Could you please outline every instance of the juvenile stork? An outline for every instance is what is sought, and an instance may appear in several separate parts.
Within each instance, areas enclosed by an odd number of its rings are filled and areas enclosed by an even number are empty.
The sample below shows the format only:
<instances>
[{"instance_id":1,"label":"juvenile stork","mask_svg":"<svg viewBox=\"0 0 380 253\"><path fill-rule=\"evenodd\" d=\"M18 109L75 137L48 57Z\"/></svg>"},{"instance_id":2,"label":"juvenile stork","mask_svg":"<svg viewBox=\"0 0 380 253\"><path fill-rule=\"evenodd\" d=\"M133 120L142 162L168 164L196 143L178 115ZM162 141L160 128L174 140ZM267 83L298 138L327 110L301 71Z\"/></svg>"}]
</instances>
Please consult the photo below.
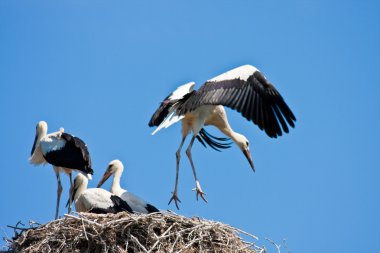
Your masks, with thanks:
<instances>
[{"instance_id":1,"label":"juvenile stork","mask_svg":"<svg viewBox=\"0 0 380 253\"><path fill-rule=\"evenodd\" d=\"M48 163L52 165L55 172L58 186L55 218L58 218L60 198L61 197L62 187L60 177L60 172L62 171L69 175L70 179L70 185L72 188L72 171L75 170L86 175L90 180L93 172L90 155L86 144L79 138L67 133L64 133L63 128L59 131L47 134L47 123L44 121L40 121L36 127L36 135L29 160L32 164L37 165ZM71 211L71 201L68 210L69 214Z\"/></svg>"},{"instance_id":2,"label":"juvenile stork","mask_svg":"<svg viewBox=\"0 0 380 253\"><path fill-rule=\"evenodd\" d=\"M253 171L255 170L249 149L249 142L246 137L233 131L228 122L225 110L223 106L226 106L239 112L248 120L253 122L271 138L275 138L282 135L282 132L289 133L288 125L294 128L294 123L296 119L292 112L278 91L264 76L258 69L250 65L244 65L231 70L207 81L202 85L198 91L194 90L194 82L187 83L179 87L172 93L165 98L151 118L149 126L158 126L152 135L161 129L166 128L175 123L182 120L182 139L179 147L176 153L176 175L174 191L169 203L174 199L177 209L179 200L177 192L180 157L180 152L188 134L192 131L193 135L186 152L190 162L194 176L196 185L196 199L200 195L205 202L207 202L198 180L192 158L191 151L192 146L196 138L206 147L205 143L217 150L220 149L230 148L229 144L225 142L228 138L217 138L211 135L204 130L204 126L213 125L234 142L240 149L247 159Z\"/></svg>"},{"instance_id":3,"label":"juvenile stork","mask_svg":"<svg viewBox=\"0 0 380 253\"><path fill-rule=\"evenodd\" d=\"M74 180L74 186L70 190L70 197L69 201L73 200L75 204L76 212L88 212L100 214L111 213L116 213L120 212L125 211L132 213L133 212L130 206L124 201L119 197L103 189L97 188L91 188L87 189L88 183L88 178L81 174L78 174Z\"/></svg>"},{"instance_id":4,"label":"juvenile stork","mask_svg":"<svg viewBox=\"0 0 380 253\"><path fill-rule=\"evenodd\" d=\"M143 213L148 214L146 213L160 212L156 207L152 205L130 192L126 190L121 188L120 183L120 179L124 169L123 163L119 160L114 160L109 163L106 171L97 186L98 188L102 186L105 181L113 174L113 180L111 188L111 193L115 194L127 202L134 212Z\"/></svg>"}]
</instances>

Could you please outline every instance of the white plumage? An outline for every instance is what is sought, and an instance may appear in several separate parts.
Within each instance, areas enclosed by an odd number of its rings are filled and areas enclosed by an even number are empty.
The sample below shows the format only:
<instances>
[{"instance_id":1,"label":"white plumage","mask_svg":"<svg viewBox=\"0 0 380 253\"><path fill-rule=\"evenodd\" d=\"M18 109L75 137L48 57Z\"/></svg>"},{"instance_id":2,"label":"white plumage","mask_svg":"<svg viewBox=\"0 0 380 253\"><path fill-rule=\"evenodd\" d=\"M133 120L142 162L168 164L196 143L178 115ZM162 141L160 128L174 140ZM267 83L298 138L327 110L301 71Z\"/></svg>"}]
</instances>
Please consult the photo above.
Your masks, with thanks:
<instances>
[{"instance_id":1,"label":"white plumage","mask_svg":"<svg viewBox=\"0 0 380 253\"><path fill-rule=\"evenodd\" d=\"M249 65L244 65L242 66L241 66L226 72L213 78L208 80L208 82L213 82L229 80L238 79L245 81L247 81L250 76L258 70L256 67Z\"/></svg>"},{"instance_id":2,"label":"white plumage","mask_svg":"<svg viewBox=\"0 0 380 253\"><path fill-rule=\"evenodd\" d=\"M107 170L102 178L99 182L97 187L101 187L102 184L113 174L113 180L111 188L111 193L115 194L128 203L128 204L134 212L144 213L159 212L157 208L147 202L134 194L127 191L120 186L120 179L124 169L123 163L119 160L114 160L109 163Z\"/></svg>"},{"instance_id":3,"label":"white plumage","mask_svg":"<svg viewBox=\"0 0 380 253\"><path fill-rule=\"evenodd\" d=\"M88 183L88 179L84 176L82 174L78 174L75 179L73 188L71 190L71 197L75 203L75 207L77 212L82 212L105 213L115 213L119 212L124 211L132 212L132 209L128 205L128 204L114 194L111 193L103 189L97 188L91 188L87 189Z\"/></svg>"},{"instance_id":4,"label":"white plumage","mask_svg":"<svg viewBox=\"0 0 380 253\"><path fill-rule=\"evenodd\" d=\"M58 218L59 210L59 206L62 189L60 177L60 172L62 171L69 175L70 179L70 184L72 187L72 178L71 174L73 170L83 173L91 179L91 175L93 171L91 167L91 159L86 144L80 139L64 132L63 127L59 131L47 134L47 123L41 120L36 127L36 134L29 160L33 165L43 165L48 163L52 165L55 172L58 186L57 195L56 211L55 218ZM69 205L69 213L71 210L71 205Z\"/></svg>"},{"instance_id":5,"label":"white plumage","mask_svg":"<svg viewBox=\"0 0 380 253\"><path fill-rule=\"evenodd\" d=\"M191 82L184 84L180 86L174 91L172 93L169 97L170 100L177 100L181 99L187 94L194 90L195 82Z\"/></svg>"},{"instance_id":6,"label":"white plumage","mask_svg":"<svg viewBox=\"0 0 380 253\"><path fill-rule=\"evenodd\" d=\"M277 90L264 76L256 67L249 65L243 65L208 80L197 90L193 89L195 83L189 83L180 87L164 99L151 118L149 126L157 126L153 134L163 128L166 128L175 123L182 120L182 139L179 147L176 153L176 180L173 194L169 202L174 201L177 207L179 201L177 192L180 155L182 147L187 136L192 132L193 136L187 149L186 153L189 158L196 184L196 197L201 196L203 200L207 202L198 180L192 158L191 149L196 138L205 146L208 145L216 150L225 149L230 147L229 143L225 143L230 139L236 144L246 157L253 171L254 167L249 148L249 142L246 137L233 131L229 124L224 107L225 106L238 111L248 120L253 122L271 138L276 138L284 132L288 133L289 130L288 125L294 128L295 117ZM206 132L204 127L208 125L213 125L229 138L218 138Z\"/></svg>"}]
</instances>

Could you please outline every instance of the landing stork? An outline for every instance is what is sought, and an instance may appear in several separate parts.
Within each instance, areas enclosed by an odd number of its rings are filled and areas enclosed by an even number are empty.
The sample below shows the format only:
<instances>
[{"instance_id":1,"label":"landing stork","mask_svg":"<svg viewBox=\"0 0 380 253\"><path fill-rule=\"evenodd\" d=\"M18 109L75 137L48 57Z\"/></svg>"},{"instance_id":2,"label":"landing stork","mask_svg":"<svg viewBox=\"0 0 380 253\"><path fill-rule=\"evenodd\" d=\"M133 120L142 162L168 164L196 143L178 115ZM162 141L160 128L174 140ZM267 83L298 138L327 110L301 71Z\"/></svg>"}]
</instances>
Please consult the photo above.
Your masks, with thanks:
<instances>
[{"instance_id":1,"label":"landing stork","mask_svg":"<svg viewBox=\"0 0 380 253\"><path fill-rule=\"evenodd\" d=\"M111 193L112 193L118 196L128 203L134 212L142 213L149 214L147 213L159 212L159 210L154 206L145 201L139 197L128 191L120 187L120 180L124 167L120 160L114 160L109 163L106 171L97 186L98 188L113 174L113 180L111 188Z\"/></svg>"},{"instance_id":2,"label":"landing stork","mask_svg":"<svg viewBox=\"0 0 380 253\"><path fill-rule=\"evenodd\" d=\"M191 82L178 87L175 91L165 98L151 118L149 126L158 126L152 135L163 128L166 128L179 121L182 121L182 139L179 147L176 153L176 177L174 190L169 205L173 199L177 208L179 200L177 192L180 157L180 152L187 136L190 132L194 132L186 153L190 161L196 184L196 199L200 195L205 202L207 202L198 180L192 158L191 151L192 146L196 138L205 146L207 144L216 150L230 148L229 143L226 144L227 138L216 138L205 131L204 126L212 125L219 129L222 133L231 139L240 149L247 159L253 171L255 170L249 149L249 142L246 137L233 131L228 122L225 110L223 106L226 106L239 112L248 120L253 122L271 138L275 138L289 132L288 125L294 128L294 123L296 119L292 112L278 91L264 76L256 67L249 65L243 65L211 79L207 81L202 85L198 91L194 90L195 83Z\"/></svg>"},{"instance_id":3,"label":"landing stork","mask_svg":"<svg viewBox=\"0 0 380 253\"><path fill-rule=\"evenodd\" d=\"M70 185L72 188L72 171L75 170L86 175L90 180L93 172L90 155L86 144L79 138L67 133L62 129L59 131L47 134L47 123L44 121L40 121L36 127L36 134L29 161L35 165L46 164L48 163L52 165L55 172L58 186L57 195L56 211L55 218L58 218L60 198L61 197L62 187L60 177L60 172L62 171L69 175L70 179ZM71 201L67 212L71 213Z\"/></svg>"},{"instance_id":4,"label":"landing stork","mask_svg":"<svg viewBox=\"0 0 380 253\"><path fill-rule=\"evenodd\" d=\"M81 174L78 174L74 180L74 186L70 190L70 197L69 201L73 200L75 204L76 212L88 212L100 214L112 213L116 213L120 212L125 211L132 213L133 212L130 206L124 201L119 197L103 189L97 188L87 188L88 184L88 178Z\"/></svg>"}]
</instances>

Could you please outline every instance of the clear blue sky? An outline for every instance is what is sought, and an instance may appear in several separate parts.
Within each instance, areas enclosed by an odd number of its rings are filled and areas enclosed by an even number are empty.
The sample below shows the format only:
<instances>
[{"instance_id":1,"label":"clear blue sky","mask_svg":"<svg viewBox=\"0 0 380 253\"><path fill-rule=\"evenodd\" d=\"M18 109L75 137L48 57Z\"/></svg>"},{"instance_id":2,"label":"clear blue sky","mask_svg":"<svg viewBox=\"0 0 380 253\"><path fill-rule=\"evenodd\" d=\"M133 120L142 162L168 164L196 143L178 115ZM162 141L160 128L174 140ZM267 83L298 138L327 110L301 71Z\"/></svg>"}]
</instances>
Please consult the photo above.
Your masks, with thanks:
<instances>
[{"instance_id":1,"label":"clear blue sky","mask_svg":"<svg viewBox=\"0 0 380 253\"><path fill-rule=\"evenodd\" d=\"M0 106L2 143L0 147L1 189L0 235L11 237L12 231L5 226L32 220L44 223L53 219L55 210L56 182L51 166L35 167L27 162L32 147L37 121L48 121L50 131L55 131L60 127L86 141L91 152L95 173L90 186L95 187L111 159L121 159L126 167L122 180L123 186L153 203L161 209L176 209L167 205L174 185L175 167L175 153L180 141L180 124L173 126L152 137L147 123L161 100L177 86L189 81L195 81L198 87L206 80L241 64L251 64L259 68L279 90L297 117L296 127L290 134L277 139L270 139L254 125L234 111L228 110L229 121L235 130L247 136L253 148L252 152L257 172L253 174L243 154L235 147L219 153L195 143L193 154L202 187L207 194L208 204L195 201L194 184L189 163L183 154L178 194L182 202L179 213L188 216L199 216L227 223L259 236L259 244L265 244L264 236L279 242L285 237L291 252L380 252L379 238L380 234L380 99L380 5L379 1L315 1L309 0L269 1L175 1L48 1L4 1L0 2ZM62 175L64 189L61 204L62 216L69 186L68 177ZM209 129L213 134L220 135L215 129Z\"/></svg>"}]
</instances>

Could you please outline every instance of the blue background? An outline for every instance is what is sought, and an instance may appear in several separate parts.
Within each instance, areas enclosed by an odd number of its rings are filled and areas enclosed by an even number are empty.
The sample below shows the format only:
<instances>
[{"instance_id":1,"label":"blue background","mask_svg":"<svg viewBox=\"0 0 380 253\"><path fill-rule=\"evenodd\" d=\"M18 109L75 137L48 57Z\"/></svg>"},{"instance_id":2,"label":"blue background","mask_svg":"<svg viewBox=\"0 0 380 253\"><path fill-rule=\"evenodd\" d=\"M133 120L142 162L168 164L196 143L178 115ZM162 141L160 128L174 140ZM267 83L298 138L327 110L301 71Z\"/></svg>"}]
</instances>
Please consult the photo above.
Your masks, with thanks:
<instances>
[{"instance_id":1,"label":"blue background","mask_svg":"<svg viewBox=\"0 0 380 253\"><path fill-rule=\"evenodd\" d=\"M50 133L60 127L86 141L91 153L95 172L91 187L95 187L111 159L121 159L126 166L121 185L162 209L175 209L174 205L167 206L174 185L175 167L175 154L180 142L180 123L152 136L147 123L162 99L178 86L189 81L195 81L198 87L206 80L241 64L251 64L259 68L278 89L297 117L296 127L289 134L278 139L271 139L235 111L227 110L231 126L250 140L256 171L254 175L244 156L236 146L221 153L203 147L197 142L193 148L193 156L202 187L210 203L197 202L191 189L195 186L188 160L183 153L179 181L180 215L198 216L227 223L259 236L258 245L268 245L264 238L268 237L279 243L285 238L291 252L380 252L380 133L379 93L380 67L380 1L321 1L305 0L275 1L142 1L4 1L0 2L0 131L1 135L0 184L1 195L0 232L2 237L12 237L12 231L5 226L32 220L44 223L53 219L55 210L56 180L51 166L35 167L27 163L35 133L35 126L40 119L47 121ZM60 214L64 214L69 184L68 177L62 174L63 190ZM209 128L210 133L221 136L217 130ZM103 186L109 189L111 181Z\"/></svg>"}]
</instances>

